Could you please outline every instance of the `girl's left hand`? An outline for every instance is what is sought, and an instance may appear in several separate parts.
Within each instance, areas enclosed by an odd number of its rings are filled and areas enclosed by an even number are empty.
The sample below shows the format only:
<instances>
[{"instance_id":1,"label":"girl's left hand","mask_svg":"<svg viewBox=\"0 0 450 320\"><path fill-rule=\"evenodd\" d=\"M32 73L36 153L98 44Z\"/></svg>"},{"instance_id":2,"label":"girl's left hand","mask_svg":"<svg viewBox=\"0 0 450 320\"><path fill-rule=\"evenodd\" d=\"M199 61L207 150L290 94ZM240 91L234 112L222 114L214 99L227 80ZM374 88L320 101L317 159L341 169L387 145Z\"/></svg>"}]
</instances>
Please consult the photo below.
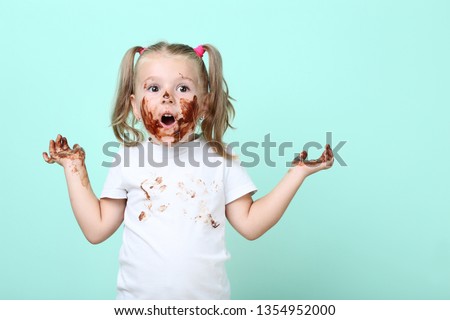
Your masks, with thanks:
<instances>
[{"instance_id":1,"label":"girl's left hand","mask_svg":"<svg viewBox=\"0 0 450 320\"><path fill-rule=\"evenodd\" d=\"M312 174L325 169L329 169L333 165L334 159L333 153L331 148L329 144L326 144L325 151L322 153L321 157L315 160L306 160L307 156L307 152L303 151L292 161L292 165L300 170L300 169L308 176Z\"/></svg>"}]
</instances>

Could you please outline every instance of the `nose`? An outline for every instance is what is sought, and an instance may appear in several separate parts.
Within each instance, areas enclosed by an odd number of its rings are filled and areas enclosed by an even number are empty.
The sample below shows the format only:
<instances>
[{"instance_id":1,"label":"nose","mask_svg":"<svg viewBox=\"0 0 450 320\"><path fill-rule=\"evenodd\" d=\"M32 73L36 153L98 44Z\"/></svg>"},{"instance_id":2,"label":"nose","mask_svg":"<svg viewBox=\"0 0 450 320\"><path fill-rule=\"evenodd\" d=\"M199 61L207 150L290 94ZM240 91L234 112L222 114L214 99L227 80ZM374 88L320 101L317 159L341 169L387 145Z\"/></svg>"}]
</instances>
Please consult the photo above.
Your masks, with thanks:
<instances>
[{"instance_id":1,"label":"nose","mask_svg":"<svg viewBox=\"0 0 450 320\"><path fill-rule=\"evenodd\" d=\"M162 102L163 104L167 103L172 104L174 103L174 99L173 98L168 92L169 91L165 91L162 97Z\"/></svg>"}]
</instances>

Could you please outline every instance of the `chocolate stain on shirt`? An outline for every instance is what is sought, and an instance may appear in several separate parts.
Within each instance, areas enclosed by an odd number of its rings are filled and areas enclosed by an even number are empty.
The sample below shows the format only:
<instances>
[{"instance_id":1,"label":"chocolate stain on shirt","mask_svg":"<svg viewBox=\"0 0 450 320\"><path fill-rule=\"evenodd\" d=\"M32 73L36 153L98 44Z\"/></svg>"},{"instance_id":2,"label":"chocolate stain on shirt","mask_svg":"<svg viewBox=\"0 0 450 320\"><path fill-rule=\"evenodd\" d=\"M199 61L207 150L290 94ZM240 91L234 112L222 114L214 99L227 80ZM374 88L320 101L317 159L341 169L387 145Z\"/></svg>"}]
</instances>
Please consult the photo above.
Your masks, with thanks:
<instances>
[{"instance_id":1,"label":"chocolate stain on shirt","mask_svg":"<svg viewBox=\"0 0 450 320\"><path fill-rule=\"evenodd\" d=\"M196 192L195 191L191 189L187 189L182 181L181 181L179 182L178 183L178 188L182 190L185 195L191 198L195 198L196 194ZM180 196L183 194L179 192L176 194ZM187 200L186 198L185 200Z\"/></svg>"},{"instance_id":2,"label":"chocolate stain on shirt","mask_svg":"<svg viewBox=\"0 0 450 320\"><path fill-rule=\"evenodd\" d=\"M147 181L147 179L143 181L140 186L141 189L145 194L146 199L149 200L151 199L149 193L143 188L143 184Z\"/></svg>"},{"instance_id":3,"label":"chocolate stain on shirt","mask_svg":"<svg viewBox=\"0 0 450 320\"><path fill-rule=\"evenodd\" d=\"M143 220L147 219L147 217L145 213L146 212L141 211L140 215L139 216L139 221L143 221Z\"/></svg>"},{"instance_id":4,"label":"chocolate stain on shirt","mask_svg":"<svg viewBox=\"0 0 450 320\"><path fill-rule=\"evenodd\" d=\"M205 201L201 201L200 204L200 214L195 217L196 222L197 221L200 220L204 222L206 224L210 224L213 228L217 228L220 224L221 223L218 223L214 220L210 211L207 206Z\"/></svg>"},{"instance_id":5,"label":"chocolate stain on shirt","mask_svg":"<svg viewBox=\"0 0 450 320\"><path fill-rule=\"evenodd\" d=\"M164 212L168 207L170 205L161 205L158 209L160 212Z\"/></svg>"},{"instance_id":6,"label":"chocolate stain on shirt","mask_svg":"<svg viewBox=\"0 0 450 320\"><path fill-rule=\"evenodd\" d=\"M218 228L216 227L220 226L220 223L217 223L213 218L211 214L207 214L206 216L199 215L195 217L195 220L200 220L204 222L205 224L209 224L214 228Z\"/></svg>"},{"instance_id":7,"label":"chocolate stain on shirt","mask_svg":"<svg viewBox=\"0 0 450 320\"><path fill-rule=\"evenodd\" d=\"M213 228L217 228L220 224L215 221L212 217L210 213L208 216L208 217L210 221L211 225Z\"/></svg>"}]
</instances>

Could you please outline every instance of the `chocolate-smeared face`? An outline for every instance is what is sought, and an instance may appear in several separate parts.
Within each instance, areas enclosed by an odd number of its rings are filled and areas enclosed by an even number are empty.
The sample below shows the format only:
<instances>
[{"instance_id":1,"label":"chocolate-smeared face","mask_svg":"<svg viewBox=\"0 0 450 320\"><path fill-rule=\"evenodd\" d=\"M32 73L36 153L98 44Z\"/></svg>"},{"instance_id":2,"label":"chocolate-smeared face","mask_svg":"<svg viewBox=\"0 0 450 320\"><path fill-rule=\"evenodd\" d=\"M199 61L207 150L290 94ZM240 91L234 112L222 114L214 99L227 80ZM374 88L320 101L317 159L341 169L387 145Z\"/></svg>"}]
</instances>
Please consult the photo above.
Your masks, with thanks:
<instances>
[{"instance_id":1,"label":"chocolate-smeared face","mask_svg":"<svg viewBox=\"0 0 450 320\"><path fill-rule=\"evenodd\" d=\"M158 141L168 143L176 143L194 131L198 117L199 107L197 101L197 96L194 96L192 100L187 100L183 98L180 98L177 106L171 110L163 107L162 111L148 105L148 99L144 97L142 101L140 109L144 125L152 138Z\"/></svg>"},{"instance_id":2,"label":"chocolate-smeared face","mask_svg":"<svg viewBox=\"0 0 450 320\"><path fill-rule=\"evenodd\" d=\"M186 140L189 135L194 131L200 112L200 102L203 98L203 92L198 69L195 63L186 57L157 53L153 53L141 58L137 66L135 93L131 97L134 115L141 119L151 138L156 142L173 143Z\"/></svg>"}]
</instances>

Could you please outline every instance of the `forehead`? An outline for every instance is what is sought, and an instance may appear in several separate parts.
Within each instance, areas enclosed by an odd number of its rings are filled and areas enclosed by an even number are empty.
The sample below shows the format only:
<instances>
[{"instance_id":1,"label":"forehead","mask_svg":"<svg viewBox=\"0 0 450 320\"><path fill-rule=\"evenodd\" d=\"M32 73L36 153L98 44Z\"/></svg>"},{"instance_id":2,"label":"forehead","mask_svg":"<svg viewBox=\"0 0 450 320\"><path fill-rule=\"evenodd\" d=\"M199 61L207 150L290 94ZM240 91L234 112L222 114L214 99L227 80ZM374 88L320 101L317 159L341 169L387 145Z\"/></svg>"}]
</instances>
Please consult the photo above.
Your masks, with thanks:
<instances>
[{"instance_id":1,"label":"forehead","mask_svg":"<svg viewBox=\"0 0 450 320\"><path fill-rule=\"evenodd\" d=\"M166 53L149 53L141 58L136 66L136 76L138 81L146 78L150 76L166 77L170 77L174 76L179 77L181 75L198 81L200 78L200 69L197 63L191 59L187 57L179 55L174 55Z\"/></svg>"}]
</instances>

